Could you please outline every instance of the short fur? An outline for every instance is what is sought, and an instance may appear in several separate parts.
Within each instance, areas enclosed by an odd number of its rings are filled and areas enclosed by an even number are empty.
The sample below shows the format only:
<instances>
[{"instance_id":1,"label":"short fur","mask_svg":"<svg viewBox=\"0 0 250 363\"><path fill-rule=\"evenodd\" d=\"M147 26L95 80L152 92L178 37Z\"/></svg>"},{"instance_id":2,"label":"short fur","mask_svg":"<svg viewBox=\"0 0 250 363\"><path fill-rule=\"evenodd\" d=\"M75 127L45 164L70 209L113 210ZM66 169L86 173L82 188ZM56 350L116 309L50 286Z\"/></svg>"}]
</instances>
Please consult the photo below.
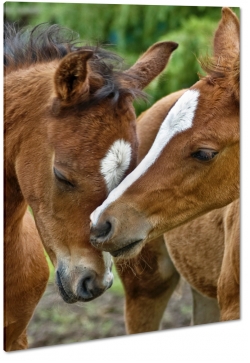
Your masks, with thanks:
<instances>
[{"instance_id":1,"label":"short fur","mask_svg":"<svg viewBox=\"0 0 250 363\"><path fill-rule=\"evenodd\" d=\"M100 162L115 141L121 139L131 144L131 159L126 174L135 167L137 155L137 140L135 124L135 114L132 102L135 95L142 95L142 89L163 70L174 48L172 42L164 42L155 44L131 67L125 71L115 69L112 64L121 59L103 49L82 46L78 47L64 32L61 28L56 26L39 26L32 30L16 32L12 27L5 30L5 82L4 86L5 118L5 191L5 220L4 237L5 267L4 284L5 288L4 315L5 336L4 349L8 351L27 348L26 328L36 306L45 289L48 277L48 268L43 249L44 246L56 269L56 283L62 298L68 303L89 301L103 293L112 283L111 258L108 253L95 250L89 242L89 215L105 199L107 192L105 181L100 172ZM27 210L28 205L32 208L34 220Z\"/></svg>"},{"instance_id":2,"label":"short fur","mask_svg":"<svg viewBox=\"0 0 250 363\"><path fill-rule=\"evenodd\" d=\"M193 126L172 138L154 164L122 194L99 215L99 222L92 226L91 241L96 248L107 251L121 258L135 258L132 263L137 263L135 256L146 250L164 234L169 253L177 269L198 292L210 299L218 299L221 310L221 320L239 319L239 139L240 135L239 120L239 38L239 20L229 8L222 8L222 18L214 35L214 54L206 69L208 74L190 88L199 92L199 100L193 120ZM157 103L142 116L138 125L138 134L143 154L140 150L138 155L145 157L162 122L166 115L162 112L164 102L171 107L168 97ZM208 162L197 159L196 154L205 148L217 152L216 156ZM162 300L158 304L166 304L166 291L162 290ZM102 228L108 220L110 224L109 229L104 235ZM127 284L128 296L133 289L132 284ZM142 279L143 294L145 293L146 281ZM137 314L133 309L133 316L129 313L131 321ZM177 100L179 92L170 97ZM140 303L135 300L136 307L139 311ZM130 278L123 275L124 282ZM139 332L142 327L138 321ZM155 124L150 129L150 122ZM207 245L203 252L202 245ZM211 270L205 268L207 263ZM153 283L156 290L158 285ZM225 253L223 244L225 239ZM146 316L150 315L147 309ZM170 283L171 277L166 282ZM133 320L133 326L137 325Z\"/></svg>"}]
</instances>

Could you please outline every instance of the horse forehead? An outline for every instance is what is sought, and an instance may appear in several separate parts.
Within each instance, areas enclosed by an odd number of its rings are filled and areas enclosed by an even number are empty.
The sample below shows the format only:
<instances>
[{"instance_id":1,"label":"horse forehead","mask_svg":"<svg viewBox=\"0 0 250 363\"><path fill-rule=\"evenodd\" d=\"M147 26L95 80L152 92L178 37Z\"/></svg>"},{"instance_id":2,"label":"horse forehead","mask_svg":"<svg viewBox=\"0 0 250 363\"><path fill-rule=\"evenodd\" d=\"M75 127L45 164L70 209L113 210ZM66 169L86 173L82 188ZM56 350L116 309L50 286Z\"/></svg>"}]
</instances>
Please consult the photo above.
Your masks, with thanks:
<instances>
[{"instance_id":1,"label":"horse forehead","mask_svg":"<svg viewBox=\"0 0 250 363\"><path fill-rule=\"evenodd\" d=\"M64 120L64 122L59 128L56 124L51 133L52 139L59 143L63 143L67 146L72 146L87 147L90 143L93 149L99 149L99 145L101 150L106 149L112 144L114 140L120 137L133 138L135 137L135 125L134 118L132 119L126 115L114 114L114 112L106 109L106 114L101 114L95 113L87 115L85 114L75 119Z\"/></svg>"},{"instance_id":2,"label":"horse forehead","mask_svg":"<svg viewBox=\"0 0 250 363\"><path fill-rule=\"evenodd\" d=\"M216 134L216 139L224 138L225 134L230 137L233 128L239 128L239 104L233 100L231 93L226 89L222 88L219 84L215 84L211 85L207 80L200 80L190 89L199 92L199 100L193 120L193 132L196 132L196 135L199 136L198 130L204 135Z\"/></svg>"}]
</instances>

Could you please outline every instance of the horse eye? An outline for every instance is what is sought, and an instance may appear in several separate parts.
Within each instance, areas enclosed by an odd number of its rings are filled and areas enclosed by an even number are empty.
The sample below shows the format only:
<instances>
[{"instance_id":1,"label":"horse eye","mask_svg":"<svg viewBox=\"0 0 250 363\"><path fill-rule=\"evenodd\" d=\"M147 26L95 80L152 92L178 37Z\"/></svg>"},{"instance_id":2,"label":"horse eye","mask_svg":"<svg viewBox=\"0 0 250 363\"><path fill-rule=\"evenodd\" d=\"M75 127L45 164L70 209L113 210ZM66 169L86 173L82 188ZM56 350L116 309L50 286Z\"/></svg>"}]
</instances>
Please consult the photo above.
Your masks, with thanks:
<instances>
[{"instance_id":1,"label":"horse eye","mask_svg":"<svg viewBox=\"0 0 250 363\"><path fill-rule=\"evenodd\" d=\"M209 149L201 149L191 154L192 157L201 161L209 161L213 159L218 153L217 151Z\"/></svg>"},{"instance_id":2,"label":"horse eye","mask_svg":"<svg viewBox=\"0 0 250 363\"><path fill-rule=\"evenodd\" d=\"M73 187L75 187L74 184L73 184L60 172L55 168L53 168L54 174L56 178L59 182L63 183L68 186Z\"/></svg>"}]
</instances>

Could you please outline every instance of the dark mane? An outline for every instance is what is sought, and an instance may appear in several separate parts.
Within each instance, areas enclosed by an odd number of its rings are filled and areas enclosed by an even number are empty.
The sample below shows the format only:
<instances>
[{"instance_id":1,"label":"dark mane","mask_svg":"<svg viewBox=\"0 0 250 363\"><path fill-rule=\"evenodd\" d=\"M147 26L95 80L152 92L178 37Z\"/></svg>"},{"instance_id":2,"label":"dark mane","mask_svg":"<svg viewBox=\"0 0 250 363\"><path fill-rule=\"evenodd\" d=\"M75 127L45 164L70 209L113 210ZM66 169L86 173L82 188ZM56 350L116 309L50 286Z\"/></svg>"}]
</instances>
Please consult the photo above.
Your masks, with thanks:
<instances>
[{"instance_id":1,"label":"dark mane","mask_svg":"<svg viewBox=\"0 0 250 363\"><path fill-rule=\"evenodd\" d=\"M77 34L72 32L57 25L53 25L41 24L31 29L27 27L20 30L18 30L16 26L12 24L6 24L4 30L4 64L6 68L11 67L11 69L18 69L24 65L27 66L31 64L43 62L49 62L55 59L60 59L70 52L74 51L78 48L75 45L77 37Z\"/></svg>"},{"instance_id":2,"label":"dark mane","mask_svg":"<svg viewBox=\"0 0 250 363\"><path fill-rule=\"evenodd\" d=\"M107 97L112 97L115 102L119 99L121 95L128 94L135 98L139 97L146 98L145 94L141 91L137 89L132 89L125 86L132 77L123 72L123 59L115 54L98 46L82 45L79 39L79 35L71 30L57 25L41 24L33 28L26 27L20 30L14 25L6 24L4 31L4 64L5 72L7 73L20 68L25 68L33 64L50 62L57 59L61 59L69 53L84 49L89 50L91 49L94 53L90 61L91 69L99 74L103 79L103 87L96 92L92 97L91 103L99 101Z\"/></svg>"}]
</instances>

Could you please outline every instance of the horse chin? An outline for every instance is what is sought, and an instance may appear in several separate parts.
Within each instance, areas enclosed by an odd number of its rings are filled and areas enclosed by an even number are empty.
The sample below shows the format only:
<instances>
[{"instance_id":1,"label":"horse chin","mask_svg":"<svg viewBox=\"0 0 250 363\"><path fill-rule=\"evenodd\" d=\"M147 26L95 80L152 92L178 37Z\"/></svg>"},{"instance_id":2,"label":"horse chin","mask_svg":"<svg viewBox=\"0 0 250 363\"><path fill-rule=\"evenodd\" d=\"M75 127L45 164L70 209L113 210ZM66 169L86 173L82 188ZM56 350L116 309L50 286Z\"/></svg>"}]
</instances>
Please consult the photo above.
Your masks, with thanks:
<instances>
[{"instance_id":1,"label":"horse chin","mask_svg":"<svg viewBox=\"0 0 250 363\"><path fill-rule=\"evenodd\" d=\"M56 283L60 294L64 301L69 304L72 304L78 301L78 299L69 289L65 289L59 272L57 270L56 275Z\"/></svg>"},{"instance_id":2,"label":"horse chin","mask_svg":"<svg viewBox=\"0 0 250 363\"><path fill-rule=\"evenodd\" d=\"M116 258L119 259L128 259L136 257L140 252L144 244L143 241L145 240L141 239L136 241L135 241L127 245L126 246L114 251L110 251L111 255Z\"/></svg>"}]
</instances>

